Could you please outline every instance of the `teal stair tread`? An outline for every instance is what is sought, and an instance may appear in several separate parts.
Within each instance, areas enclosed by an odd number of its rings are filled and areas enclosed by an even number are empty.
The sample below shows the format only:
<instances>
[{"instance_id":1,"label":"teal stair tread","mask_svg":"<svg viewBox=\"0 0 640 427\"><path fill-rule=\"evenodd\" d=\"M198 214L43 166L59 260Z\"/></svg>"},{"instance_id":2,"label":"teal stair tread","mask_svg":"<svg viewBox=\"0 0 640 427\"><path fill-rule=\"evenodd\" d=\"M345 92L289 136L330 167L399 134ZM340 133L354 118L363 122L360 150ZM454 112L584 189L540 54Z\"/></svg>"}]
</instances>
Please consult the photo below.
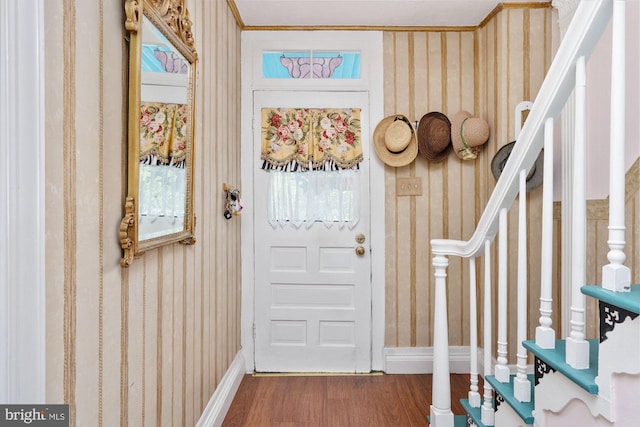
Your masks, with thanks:
<instances>
[{"instance_id":1,"label":"teal stair tread","mask_svg":"<svg viewBox=\"0 0 640 427\"><path fill-rule=\"evenodd\" d=\"M626 310L635 313L640 314L640 284L633 284L631 288L630 292L616 292L605 289L598 285L582 286L580 291L584 294L605 302L609 304Z\"/></svg>"},{"instance_id":2,"label":"teal stair tread","mask_svg":"<svg viewBox=\"0 0 640 427\"><path fill-rule=\"evenodd\" d=\"M590 351L590 368L582 370L575 369L565 363L566 343L564 340L556 340L555 345L555 349L543 349L537 346L533 340L523 342L524 347L555 370L563 374L591 394L598 394L598 386L595 381L598 374L598 339L589 339Z\"/></svg>"},{"instance_id":3,"label":"teal stair tread","mask_svg":"<svg viewBox=\"0 0 640 427\"><path fill-rule=\"evenodd\" d=\"M460 402L468 415L469 415L476 425L478 427L486 427L481 421L481 407L476 408L471 406L468 399L460 399Z\"/></svg>"},{"instance_id":4,"label":"teal stair tread","mask_svg":"<svg viewBox=\"0 0 640 427\"><path fill-rule=\"evenodd\" d=\"M454 427L466 427L467 425L467 419L466 415L455 415L454 418Z\"/></svg>"},{"instance_id":5,"label":"teal stair tread","mask_svg":"<svg viewBox=\"0 0 640 427\"><path fill-rule=\"evenodd\" d=\"M467 427L467 419L466 415L454 415L454 427ZM430 418L428 415L427 420L427 422L431 423L430 422Z\"/></svg>"},{"instance_id":6,"label":"teal stair tread","mask_svg":"<svg viewBox=\"0 0 640 427\"><path fill-rule=\"evenodd\" d=\"M521 402L516 399L514 395L514 381L515 375L511 375L508 383L499 382L494 376L486 376L485 379L493 388L496 392L502 396L507 404L512 407L515 412L519 415L526 424L533 424L534 420L533 412L534 408L534 403L533 399L534 395L534 387L535 379L534 375L527 375L531 385L531 396L532 398L530 402Z\"/></svg>"}]
</instances>

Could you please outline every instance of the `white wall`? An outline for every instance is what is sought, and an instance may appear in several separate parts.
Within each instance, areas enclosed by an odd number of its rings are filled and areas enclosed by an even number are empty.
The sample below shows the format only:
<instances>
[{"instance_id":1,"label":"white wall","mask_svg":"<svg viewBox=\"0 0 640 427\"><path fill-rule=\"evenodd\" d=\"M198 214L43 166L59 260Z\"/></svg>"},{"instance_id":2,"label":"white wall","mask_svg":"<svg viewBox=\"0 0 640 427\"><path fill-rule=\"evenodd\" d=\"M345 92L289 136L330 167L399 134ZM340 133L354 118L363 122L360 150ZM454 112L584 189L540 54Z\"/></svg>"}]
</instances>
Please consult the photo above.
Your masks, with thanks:
<instances>
[{"instance_id":1,"label":"white wall","mask_svg":"<svg viewBox=\"0 0 640 427\"><path fill-rule=\"evenodd\" d=\"M0 403L45 403L44 260L44 107L42 42L43 38L43 0L3 0L0 4L0 94L0 201L0 305Z\"/></svg>"},{"instance_id":2,"label":"white wall","mask_svg":"<svg viewBox=\"0 0 640 427\"><path fill-rule=\"evenodd\" d=\"M587 139L588 145L587 160L588 164L587 183L587 196L588 200L605 199L609 194L609 173L610 107L611 45L611 23L608 28L588 63L587 72ZM627 54L626 73L627 84L626 99L626 147L625 166L627 171L640 155L640 28L640 1L626 1L626 30L627 34L626 45ZM593 99L602 100L597 102Z\"/></svg>"}]
</instances>

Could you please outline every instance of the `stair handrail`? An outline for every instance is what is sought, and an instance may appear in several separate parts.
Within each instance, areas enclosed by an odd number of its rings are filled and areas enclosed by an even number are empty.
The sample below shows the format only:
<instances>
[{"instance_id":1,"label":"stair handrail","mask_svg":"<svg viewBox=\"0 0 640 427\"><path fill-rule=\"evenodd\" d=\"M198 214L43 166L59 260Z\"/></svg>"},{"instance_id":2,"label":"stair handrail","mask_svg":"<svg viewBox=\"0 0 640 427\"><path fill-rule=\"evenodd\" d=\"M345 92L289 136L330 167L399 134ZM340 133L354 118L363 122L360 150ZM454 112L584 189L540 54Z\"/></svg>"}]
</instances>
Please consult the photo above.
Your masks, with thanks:
<instances>
[{"instance_id":1,"label":"stair handrail","mask_svg":"<svg viewBox=\"0 0 640 427\"><path fill-rule=\"evenodd\" d=\"M455 256L472 259L484 255L488 260L490 245L498 232L500 224L505 225L507 211L512 207L521 187L520 178L522 170L529 171L536 161L545 143L545 132L550 133L553 127L553 119L559 117L564 107L576 86L578 70L582 76L586 59L591 55L612 17L614 0L580 1L575 13L542 84L524 125L511 152L473 234L469 240L431 239L435 280L434 289L433 379L430 424L434 427L453 427L454 421L450 400L446 279L446 271L449 263L448 256ZM491 406L491 396L481 408L483 425L494 425L493 413L486 406ZM498 353L504 353L506 338L504 332L498 339ZM576 337L575 353L582 355L580 344L585 344ZM490 355L490 350L485 349L485 361ZM506 281L502 279L498 285L504 287ZM492 329L485 324L485 334ZM485 382L485 392L492 388ZM576 143L584 144L584 138ZM546 186L554 184L545 181ZM500 380L496 370L496 379ZM544 191L549 194L549 188ZM487 264L485 270L490 270ZM490 337L485 337L490 343Z\"/></svg>"},{"instance_id":2,"label":"stair handrail","mask_svg":"<svg viewBox=\"0 0 640 427\"><path fill-rule=\"evenodd\" d=\"M484 252L484 242L488 240L492 241L498 230L499 213L503 209L510 209L519 191L518 184L519 171L524 169L528 171L534 164L543 146L544 125L547 118L559 116L575 85L575 69L577 59L581 57L589 58L611 18L613 7L613 0L598 0L580 2L535 100L525 123L505 165L474 232L470 240L440 239L432 239L431 244L433 255L454 256L465 258L482 256Z\"/></svg>"}]
</instances>

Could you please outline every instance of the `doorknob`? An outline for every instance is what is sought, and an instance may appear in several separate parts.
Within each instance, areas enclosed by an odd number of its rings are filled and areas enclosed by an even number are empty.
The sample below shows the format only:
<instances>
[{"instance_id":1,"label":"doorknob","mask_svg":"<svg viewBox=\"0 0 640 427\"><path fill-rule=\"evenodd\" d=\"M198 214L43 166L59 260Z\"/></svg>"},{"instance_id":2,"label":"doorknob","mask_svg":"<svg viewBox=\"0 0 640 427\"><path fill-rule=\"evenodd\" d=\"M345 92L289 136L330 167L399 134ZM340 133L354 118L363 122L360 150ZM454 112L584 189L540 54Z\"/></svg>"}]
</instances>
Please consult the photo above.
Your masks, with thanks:
<instances>
[{"instance_id":1,"label":"doorknob","mask_svg":"<svg viewBox=\"0 0 640 427\"><path fill-rule=\"evenodd\" d=\"M362 246L358 246L355 248L355 252L357 256L363 256L365 253L365 248Z\"/></svg>"},{"instance_id":2,"label":"doorknob","mask_svg":"<svg viewBox=\"0 0 640 427\"><path fill-rule=\"evenodd\" d=\"M360 233L355 236L355 241L360 244L361 244L365 242L365 238L364 234Z\"/></svg>"}]
</instances>

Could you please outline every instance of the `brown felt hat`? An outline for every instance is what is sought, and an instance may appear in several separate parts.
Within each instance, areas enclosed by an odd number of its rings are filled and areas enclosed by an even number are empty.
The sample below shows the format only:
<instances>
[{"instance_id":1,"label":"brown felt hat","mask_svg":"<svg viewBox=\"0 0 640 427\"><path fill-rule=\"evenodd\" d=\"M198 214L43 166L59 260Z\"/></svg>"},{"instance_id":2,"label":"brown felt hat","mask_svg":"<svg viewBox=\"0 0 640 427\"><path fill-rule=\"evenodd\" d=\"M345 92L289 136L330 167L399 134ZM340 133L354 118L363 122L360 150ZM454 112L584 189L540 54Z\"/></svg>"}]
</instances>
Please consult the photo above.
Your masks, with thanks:
<instances>
[{"instance_id":1,"label":"brown felt hat","mask_svg":"<svg viewBox=\"0 0 640 427\"><path fill-rule=\"evenodd\" d=\"M451 140L451 123L444 113L436 112L431 112L424 115L419 122L417 133L419 153L430 162L442 162L447 158L452 149Z\"/></svg>"},{"instance_id":2,"label":"brown felt hat","mask_svg":"<svg viewBox=\"0 0 640 427\"><path fill-rule=\"evenodd\" d=\"M463 160L475 160L480 151L480 146L486 143L489 137L489 125L484 119L473 117L469 112L461 110L453 118L451 132L452 143L454 151L459 158Z\"/></svg>"},{"instance_id":3,"label":"brown felt hat","mask_svg":"<svg viewBox=\"0 0 640 427\"><path fill-rule=\"evenodd\" d=\"M517 141L512 141L499 149L494 156L491 162L491 171L497 182ZM528 192L538 187L543 184L544 152L542 149L534 164L529 171L526 180L526 191Z\"/></svg>"},{"instance_id":4,"label":"brown felt hat","mask_svg":"<svg viewBox=\"0 0 640 427\"><path fill-rule=\"evenodd\" d=\"M373 134L373 142L374 148L379 158L386 164L393 167L399 167L407 165L414 161L418 152L418 145L415 131L409 120L405 116L397 114L383 118L376 127Z\"/></svg>"}]
</instances>

